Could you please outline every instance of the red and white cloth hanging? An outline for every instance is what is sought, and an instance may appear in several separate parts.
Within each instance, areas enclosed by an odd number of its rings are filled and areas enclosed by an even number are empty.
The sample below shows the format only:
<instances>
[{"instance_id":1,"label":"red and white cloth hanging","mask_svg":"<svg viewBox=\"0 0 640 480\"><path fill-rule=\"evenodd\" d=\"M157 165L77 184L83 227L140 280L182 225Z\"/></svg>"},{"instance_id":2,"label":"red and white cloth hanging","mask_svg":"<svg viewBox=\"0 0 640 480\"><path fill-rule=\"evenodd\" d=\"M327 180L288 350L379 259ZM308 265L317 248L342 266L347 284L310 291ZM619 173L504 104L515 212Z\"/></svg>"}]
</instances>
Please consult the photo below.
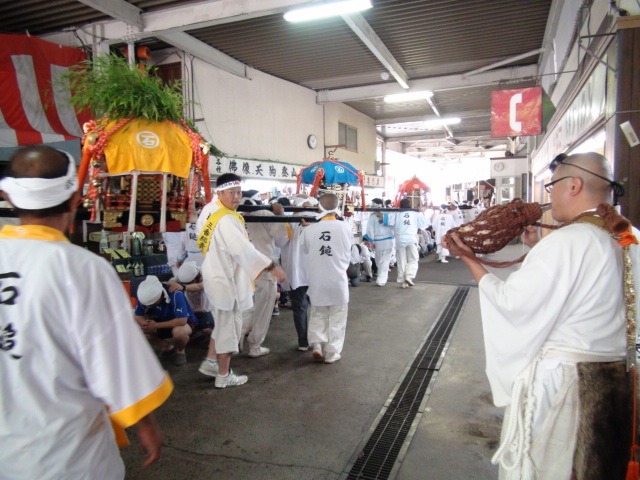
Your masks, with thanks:
<instances>
[{"instance_id":1,"label":"red and white cloth hanging","mask_svg":"<svg viewBox=\"0 0 640 480\"><path fill-rule=\"evenodd\" d=\"M72 66L86 59L86 53L80 49L62 46L32 36L0 33L0 147L12 147L68 140L82 136L82 124L90 118L88 112L77 113L70 102L70 89L60 84L63 75Z\"/></svg>"}]
</instances>

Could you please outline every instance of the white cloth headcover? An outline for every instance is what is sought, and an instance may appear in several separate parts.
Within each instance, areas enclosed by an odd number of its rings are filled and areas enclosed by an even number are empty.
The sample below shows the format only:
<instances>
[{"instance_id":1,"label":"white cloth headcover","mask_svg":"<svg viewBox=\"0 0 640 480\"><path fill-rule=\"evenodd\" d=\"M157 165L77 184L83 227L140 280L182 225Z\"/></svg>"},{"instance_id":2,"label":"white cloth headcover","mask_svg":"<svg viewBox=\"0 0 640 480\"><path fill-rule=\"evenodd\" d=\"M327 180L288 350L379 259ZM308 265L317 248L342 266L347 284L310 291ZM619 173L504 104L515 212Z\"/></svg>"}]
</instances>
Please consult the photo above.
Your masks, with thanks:
<instances>
[{"instance_id":1,"label":"white cloth headcover","mask_svg":"<svg viewBox=\"0 0 640 480\"><path fill-rule=\"evenodd\" d=\"M199 267L197 266L196 262L192 261L187 261L182 264L178 271L177 277L180 282L187 283L192 282L198 275L200 271Z\"/></svg>"},{"instance_id":2,"label":"white cloth headcover","mask_svg":"<svg viewBox=\"0 0 640 480\"><path fill-rule=\"evenodd\" d=\"M313 207L318 205L318 201L315 197L307 196L309 197L295 196L293 202L294 200L294 206L303 206L304 202L310 204L308 205Z\"/></svg>"},{"instance_id":3,"label":"white cloth headcover","mask_svg":"<svg viewBox=\"0 0 640 480\"><path fill-rule=\"evenodd\" d=\"M328 215L336 215L341 216L342 214L341 210L340 210L339 206L334 209L329 210L325 210L319 202L318 205L320 212L315 215L318 220Z\"/></svg>"},{"instance_id":4,"label":"white cloth headcover","mask_svg":"<svg viewBox=\"0 0 640 480\"><path fill-rule=\"evenodd\" d=\"M64 176L52 179L38 178L20 178L6 177L0 180L0 190L4 191L8 196L11 203L16 207L25 210L38 210L53 207L61 204L70 198L78 189L78 183L76 174L75 161L70 153L63 151L59 151L67 156L69 162L67 172Z\"/></svg>"},{"instance_id":5,"label":"white cloth headcover","mask_svg":"<svg viewBox=\"0 0 640 480\"><path fill-rule=\"evenodd\" d=\"M162 284L156 276L148 275L144 281L139 284L137 291L137 297L141 304L147 306L152 305L158 301L164 293L166 302L170 302L169 296Z\"/></svg>"}]
</instances>

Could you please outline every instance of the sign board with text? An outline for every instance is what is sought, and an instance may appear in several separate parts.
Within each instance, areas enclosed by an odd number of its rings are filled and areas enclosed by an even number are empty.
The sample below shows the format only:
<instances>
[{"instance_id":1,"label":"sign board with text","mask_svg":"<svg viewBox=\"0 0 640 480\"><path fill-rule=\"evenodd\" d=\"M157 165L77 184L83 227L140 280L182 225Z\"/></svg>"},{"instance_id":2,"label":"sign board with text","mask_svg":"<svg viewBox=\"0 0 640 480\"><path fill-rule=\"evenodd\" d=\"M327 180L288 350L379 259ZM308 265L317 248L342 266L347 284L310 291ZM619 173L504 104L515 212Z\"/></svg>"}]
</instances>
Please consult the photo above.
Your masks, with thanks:
<instances>
[{"instance_id":1,"label":"sign board with text","mask_svg":"<svg viewBox=\"0 0 640 480\"><path fill-rule=\"evenodd\" d=\"M209 167L210 175L217 176L227 173L233 173L238 175L243 178L276 180L277 181L296 181L298 173L305 165L237 158L230 158L226 157L218 158L210 156L209 161ZM385 183L384 178L379 176L365 174L364 183L365 187L376 187L383 188Z\"/></svg>"}]
</instances>

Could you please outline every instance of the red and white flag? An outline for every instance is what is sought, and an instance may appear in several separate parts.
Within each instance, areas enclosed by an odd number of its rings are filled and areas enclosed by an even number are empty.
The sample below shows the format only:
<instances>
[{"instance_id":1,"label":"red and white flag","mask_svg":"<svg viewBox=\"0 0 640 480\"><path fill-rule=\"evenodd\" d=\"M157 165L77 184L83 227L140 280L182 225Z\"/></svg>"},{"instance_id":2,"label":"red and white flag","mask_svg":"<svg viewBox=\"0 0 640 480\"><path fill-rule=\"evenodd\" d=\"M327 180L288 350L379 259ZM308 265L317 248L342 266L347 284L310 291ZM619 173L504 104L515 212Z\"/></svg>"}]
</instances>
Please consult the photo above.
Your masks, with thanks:
<instances>
[{"instance_id":1,"label":"red and white flag","mask_svg":"<svg viewBox=\"0 0 640 480\"><path fill-rule=\"evenodd\" d=\"M0 147L12 147L68 140L82 136L82 124L90 118L87 112L77 113L70 102L70 90L68 86L61 85L62 77L71 67L87 58L85 52L80 49L62 46L35 37L11 34L0 34Z\"/></svg>"}]
</instances>

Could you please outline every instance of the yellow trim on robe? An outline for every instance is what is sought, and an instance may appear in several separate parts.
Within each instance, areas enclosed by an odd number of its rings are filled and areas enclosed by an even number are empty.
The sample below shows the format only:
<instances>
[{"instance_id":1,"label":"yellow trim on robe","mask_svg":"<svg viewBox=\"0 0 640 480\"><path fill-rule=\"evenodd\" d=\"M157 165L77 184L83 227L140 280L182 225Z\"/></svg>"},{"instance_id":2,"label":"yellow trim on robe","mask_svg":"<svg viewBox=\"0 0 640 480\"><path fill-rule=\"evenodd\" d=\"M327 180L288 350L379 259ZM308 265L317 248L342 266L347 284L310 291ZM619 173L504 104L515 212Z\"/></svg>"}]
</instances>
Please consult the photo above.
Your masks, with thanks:
<instances>
[{"instance_id":1,"label":"yellow trim on robe","mask_svg":"<svg viewBox=\"0 0 640 480\"><path fill-rule=\"evenodd\" d=\"M27 239L51 241L62 241L69 242L68 238L59 230L54 228L42 225L4 225L0 232L0 238L12 238Z\"/></svg>"},{"instance_id":2,"label":"yellow trim on robe","mask_svg":"<svg viewBox=\"0 0 640 480\"><path fill-rule=\"evenodd\" d=\"M328 215L326 216L321 218L320 221L329 220L336 220L336 217L332 215Z\"/></svg>"},{"instance_id":3,"label":"yellow trim on robe","mask_svg":"<svg viewBox=\"0 0 640 480\"><path fill-rule=\"evenodd\" d=\"M288 239L291 239L293 237L293 233L291 228L288 223L285 223L285 226L287 231Z\"/></svg>"},{"instance_id":4,"label":"yellow trim on robe","mask_svg":"<svg viewBox=\"0 0 640 480\"><path fill-rule=\"evenodd\" d=\"M150 413L164 403L173 390L173 383L167 374L162 384L153 392L145 398L126 408L110 415L111 420L122 428L127 428L136 423L142 418Z\"/></svg>"},{"instance_id":5,"label":"yellow trim on robe","mask_svg":"<svg viewBox=\"0 0 640 480\"><path fill-rule=\"evenodd\" d=\"M196 243L203 255L205 255L208 251L210 242L215 228L222 217L229 214L233 215L244 225L245 222L244 217L235 211L228 208L221 203L219 199L215 202L220 208L210 215L201 232Z\"/></svg>"}]
</instances>

